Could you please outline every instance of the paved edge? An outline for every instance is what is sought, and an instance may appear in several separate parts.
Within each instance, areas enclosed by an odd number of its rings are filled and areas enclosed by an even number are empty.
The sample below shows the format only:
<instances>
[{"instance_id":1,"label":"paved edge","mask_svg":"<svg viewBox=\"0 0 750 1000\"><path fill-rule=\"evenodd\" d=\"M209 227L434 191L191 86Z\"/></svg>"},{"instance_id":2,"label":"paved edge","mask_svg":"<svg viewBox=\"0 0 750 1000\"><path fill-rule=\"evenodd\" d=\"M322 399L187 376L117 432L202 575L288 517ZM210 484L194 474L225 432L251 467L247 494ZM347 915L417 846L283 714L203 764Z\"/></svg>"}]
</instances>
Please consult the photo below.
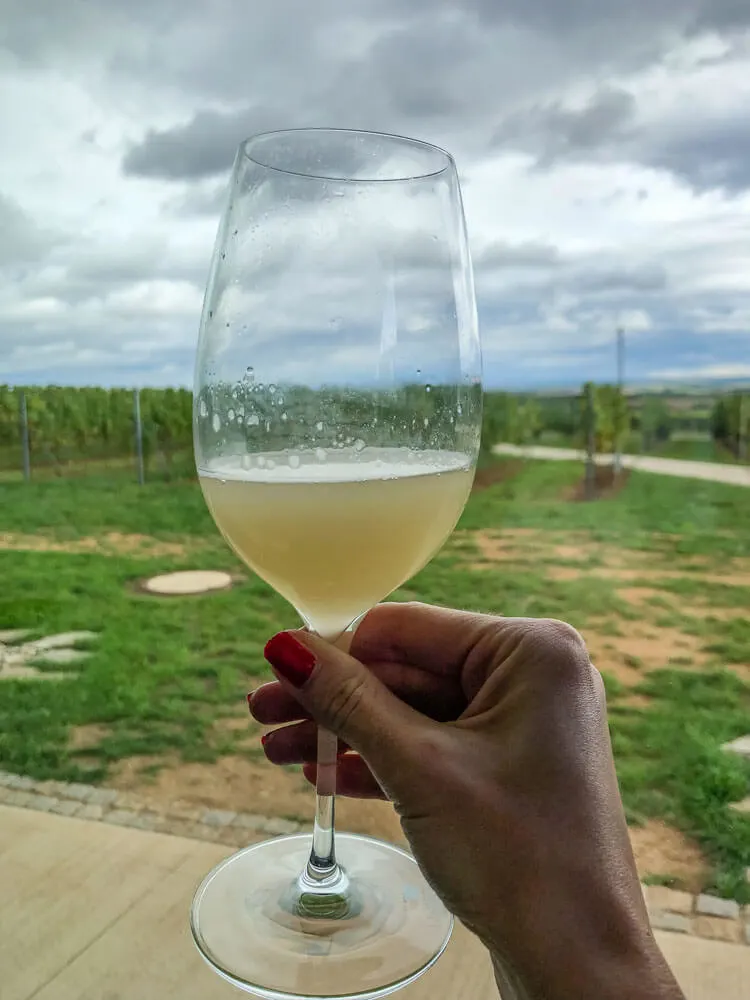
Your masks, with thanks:
<instances>
[{"instance_id":1,"label":"paved edge","mask_svg":"<svg viewBox=\"0 0 750 1000\"><path fill-rule=\"evenodd\" d=\"M0 771L0 804L147 831L178 836L240 848L264 836L279 836L309 831L310 825L280 818L223 810L193 809L172 804L164 810L157 810L131 793L90 785L52 781L39 782L17 774ZM653 929L750 946L750 906L741 907L737 902L705 894L698 896L664 887L642 885Z\"/></svg>"}]
</instances>

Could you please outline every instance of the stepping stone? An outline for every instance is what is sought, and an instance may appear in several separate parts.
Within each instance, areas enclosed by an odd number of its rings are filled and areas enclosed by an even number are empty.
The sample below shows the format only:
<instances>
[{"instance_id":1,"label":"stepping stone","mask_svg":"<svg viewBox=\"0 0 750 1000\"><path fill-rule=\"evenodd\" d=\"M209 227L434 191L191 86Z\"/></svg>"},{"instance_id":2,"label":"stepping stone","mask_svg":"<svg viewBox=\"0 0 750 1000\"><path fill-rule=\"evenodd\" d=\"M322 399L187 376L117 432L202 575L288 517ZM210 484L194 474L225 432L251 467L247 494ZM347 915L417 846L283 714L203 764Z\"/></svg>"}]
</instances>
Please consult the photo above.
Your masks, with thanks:
<instances>
[{"instance_id":1,"label":"stepping stone","mask_svg":"<svg viewBox=\"0 0 750 1000\"><path fill-rule=\"evenodd\" d=\"M71 647L77 643L83 641L89 641L98 638L97 634L89 631L78 631L66 633L58 634L37 640L30 644L38 651L57 649L64 647Z\"/></svg>"},{"instance_id":2,"label":"stepping stone","mask_svg":"<svg viewBox=\"0 0 750 1000\"><path fill-rule=\"evenodd\" d=\"M148 593L165 596L182 596L199 594L228 589L232 584L232 578L229 573L218 571L182 571L158 576L145 581L142 588Z\"/></svg>"},{"instance_id":3,"label":"stepping stone","mask_svg":"<svg viewBox=\"0 0 750 1000\"><path fill-rule=\"evenodd\" d=\"M60 648L49 650L34 658L41 662L63 665L73 663L89 657L92 654L86 651L67 648Z\"/></svg>"},{"instance_id":4,"label":"stepping stone","mask_svg":"<svg viewBox=\"0 0 750 1000\"><path fill-rule=\"evenodd\" d=\"M60 665L68 665L82 660L91 655L88 651L75 648L77 642L88 641L98 638L98 634L87 631L79 631L57 634L26 642L17 641L30 634L29 630L6 630L0 634L5 638L0 640L0 680L29 680L58 681L72 678L75 674L44 671L32 665L34 661ZM16 639L16 644L9 643Z\"/></svg>"},{"instance_id":5,"label":"stepping stone","mask_svg":"<svg viewBox=\"0 0 750 1000\"><path fill-rule=\"evenodd\" d=\"M746 735L724 745L722 749L728 752L736 753L744 757L750 758L750 735Z\"/></svg>"},{"instance_id":6,"label":"stepping stone","mask_svg":"<svg viewBox=\"0 0 750 1000\"><path fill-rule=\"evenodd\" d=\"M0 630L0 643L11 643L19 641L32 633L27 629L16 629L14 630Z\"/></svg>"}]
</instances>

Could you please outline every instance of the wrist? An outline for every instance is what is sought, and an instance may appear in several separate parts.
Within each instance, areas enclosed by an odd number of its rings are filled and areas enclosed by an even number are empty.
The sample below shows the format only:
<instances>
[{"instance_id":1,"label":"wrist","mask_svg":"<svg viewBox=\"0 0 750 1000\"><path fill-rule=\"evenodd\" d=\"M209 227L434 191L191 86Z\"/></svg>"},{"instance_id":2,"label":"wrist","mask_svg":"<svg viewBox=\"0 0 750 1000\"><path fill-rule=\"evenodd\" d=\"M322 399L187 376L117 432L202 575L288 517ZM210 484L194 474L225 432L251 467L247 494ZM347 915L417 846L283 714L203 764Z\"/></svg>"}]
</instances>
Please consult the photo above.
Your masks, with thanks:
<instances>
[{"instance_id":1,"label":"wrist","mask_svg":"<svg viewBox=\"0 0 750 1000\"><path fill-rule=\"evenodd\" d=\"M504 942L490 942L490 951L500 994L512 1000L684 1000L684 996L654 939L647 921L634 917L626 921L610 920L597 929L578 921L572 912L564 927L558 927L556 935L548 931L541 935L527 937L522 947L514 948Z\"/></svg>"}]
</instances>

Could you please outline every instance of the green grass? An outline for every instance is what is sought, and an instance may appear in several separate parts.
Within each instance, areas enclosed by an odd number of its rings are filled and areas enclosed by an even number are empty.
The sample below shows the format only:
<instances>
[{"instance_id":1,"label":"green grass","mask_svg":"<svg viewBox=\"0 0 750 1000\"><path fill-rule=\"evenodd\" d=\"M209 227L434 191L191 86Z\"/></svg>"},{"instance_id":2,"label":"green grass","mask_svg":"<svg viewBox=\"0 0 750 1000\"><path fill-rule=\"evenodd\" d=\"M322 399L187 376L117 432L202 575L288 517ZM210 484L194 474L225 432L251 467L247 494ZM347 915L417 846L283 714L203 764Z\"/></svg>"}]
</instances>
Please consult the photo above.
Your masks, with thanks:
<instances>
[{"instance_id":1,"label":"green grass","mask_svg":"<svg viewBox=\"0 0 750 1000\"><path fill-rule=\"evenodd\" d=\"M727 464L738 464L738 459L728 450L715 442L708 436L702 437L698 435L681 439L676 435L672 440L651 450L648 455L683 460Z\"/></svg>"},{"instance_id":2,"label":"green grass","mask_svg":"<svg viewBox=\"0 0 750 1000\"><path fill-rule=\"evenodd\" d=\"M176 750L185 760L210 760L233 746L237 735L219 730L213 725L224 713L231 713L266 668L260 652L268 636L292 620L282 601L252 576L230 591L186 599L159 599L139 594L133 585L139 578L165 570L164 561L113 559L104 556L2 552L3 594L0 598L0 619L7 628L37 628L42 634L84 629L102 633L100 639L89 646L92 655L79 670L71 671L72 681L60 684L5 682L0 690L0 761L3 766L40 778L101 780L110 762L135 754L157 754ZM86 750L84 760L67 746L72 727L101 723L108 733L98 746ZM231 555L210 563L235 567ZM207 562L206 558L189 560L191 567ZM173 560L170 569L187 567Z\"/></svg>"},{"instance_id":3,"label":"green grass","mask_svg":"<svg viewBox=\"0 0 750 1000\"><path fill-rule=\"evenodd\" d=\"M481 493L469 504L459 526L468 529L523 527L556 530L583 530L589 532L594 540L614 543L624 547L660 551L667 555L681 557L707 555L717 558L750 556L750 497L745 489L727 485L700 481L686 481L671 477L632 473L625 489L613 498L593 503L576 502L562 503L561 498L569 494L582 477L581 467L577 463L559 462L528 463L521 474Z\"/></svg>"},{"instance_id":4,"label":"green grass","mask_svg":"<svg viewBox=\"0 0 750 1000\"><path fill-rule=\"evenodd\" d=\"M692 655L676 649L662 671L640 673L645 709L619 702L630 692L613 673L605 673L618 770L627 813L632 823L659 816L699 841L713 867L712 888L725 895L747 899L744 870L750 863L750 820L729 810L728 804L748 793L750 770L720 750L720 744L750 731L750 688L731 673L714 668L727 664L750 664L750 588L703 580L699 571L684 566L700 555L719 576L730 558L750 556L750 492L735 487L633 474L622 491L610 499L585 504L571 499L582 472L574 463L509 464L509 477L472 497L451 544L396 596L508 615L559 617L583 629L595 624L600 635L624 636L642 615L617 595L618 580L589 576L564 582L548 578L549 563L566 564L539 549L538 538L550 538L549 552L565 533L646 554L659 568L681 574L658 583L662 594L649 610L661 622L696 637L711 660L706 670L696 670ZM136 582L156 572L199 567L242 569L217 534L195 481L152 482L142 489L127 478L100 476L0 484L0 533L36 533L62 542L119 531L183 543L185 555L156 558L0 550L0 628L35 628L42 634L83 628L101 633L90 658L71 671L71 680L60 684L7 681L0 684L0 767L42 778L104 781L114 762L136 754L155 758L145 776L153 775L162 758L211 761L228 752L249 753L243 731L220 725L223 717L240 718L246 692L268 674L261 646L274 631L296 623L296 614L250 573L230 591L183 599L159 599L139 593ZM537 548L511 564L487 563L478 569L479 552L471 530L537 529ZM680 607L683 601L737 610L732 620L692 617ZM95 744L77 752L70 743L77 727L98 726ZM579 565L590 568L598 562L593 555ZM639 585L655 588L654 578L644 578ZM640 659L630 656L630 666L641 669Z\"/></svg>"},{"instance_id":5,"label":"green grass","mask_svg":"<svg viewBox=\"0 0 750 1000\"><path fill-rule=\"evenodd\" d=\"M750 717L750 688L727 671L685 673L675 669L653 672L636 690L650 699L650 707L645 711L617 714L612 721L613 743L623 797L632 818L659 817L694 835L706 850L715 867L712 886L713 890L750 903L750 888L744 875L750 859L750 821L728 807L745 796L750 782L750 767L737 756L721 751L722 744L748 732Z\"/></svg>"}]
</instances>

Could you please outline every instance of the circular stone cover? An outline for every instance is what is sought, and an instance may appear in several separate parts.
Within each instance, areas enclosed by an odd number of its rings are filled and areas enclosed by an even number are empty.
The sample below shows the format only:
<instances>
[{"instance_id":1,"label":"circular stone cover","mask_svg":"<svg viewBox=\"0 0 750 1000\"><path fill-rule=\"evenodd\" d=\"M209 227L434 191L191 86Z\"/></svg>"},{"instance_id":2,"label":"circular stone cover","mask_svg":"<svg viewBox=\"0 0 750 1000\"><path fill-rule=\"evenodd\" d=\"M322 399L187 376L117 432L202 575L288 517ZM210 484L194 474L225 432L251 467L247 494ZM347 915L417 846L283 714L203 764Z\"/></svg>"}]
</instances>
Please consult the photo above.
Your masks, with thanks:
<instances>
[{"instance_id":1,"label":"circular stone cover","mask_svg":"<svg viewBox=\"0 0 750 1000\"><path fill-rule=\"evenodd\" d=\"M177 572L158 576L145 581L143 587L147 592L158 595L175 596L200 594L229 588L232 584L232 578L230 574L222 571L205 571L201 570Z\"/></svg>"}]
</instances>

